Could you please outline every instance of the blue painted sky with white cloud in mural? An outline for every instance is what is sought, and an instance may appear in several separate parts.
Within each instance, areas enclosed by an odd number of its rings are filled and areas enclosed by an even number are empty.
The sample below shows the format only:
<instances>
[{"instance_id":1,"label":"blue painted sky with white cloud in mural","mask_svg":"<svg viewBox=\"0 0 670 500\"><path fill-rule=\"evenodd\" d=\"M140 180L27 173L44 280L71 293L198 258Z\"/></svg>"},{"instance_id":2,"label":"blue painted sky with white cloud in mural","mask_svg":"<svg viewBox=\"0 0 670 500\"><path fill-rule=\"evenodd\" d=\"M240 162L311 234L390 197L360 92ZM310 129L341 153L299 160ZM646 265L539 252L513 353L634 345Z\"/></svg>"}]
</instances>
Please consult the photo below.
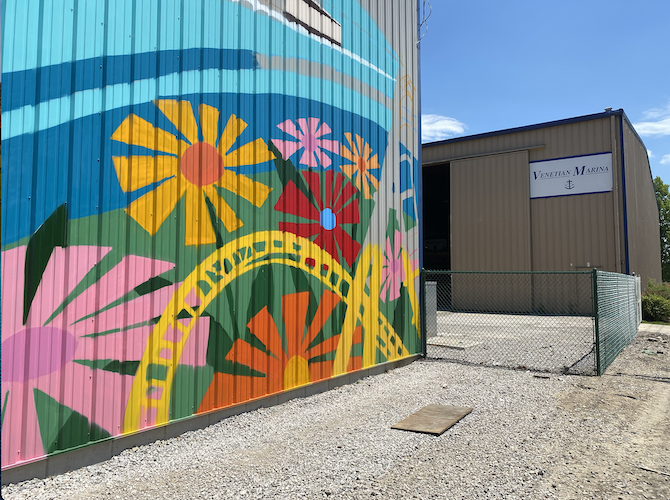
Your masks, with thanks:
<instances>
[{"instance_id":1,"label":"blue painted sky with white cloud in mural","mask_svg":"<svg viewBox=\"0 0 670 500\"><path fill-rule=\"evenodd\" d=\"M427 32L421 43L422 113L423 143L454 137L481 133L601 112L608 107L624 110L649 150L652 173L670 184L670 0L472 0L457 2L432 0L433 15L429 18Z\"/></svg>"}]
</instances>

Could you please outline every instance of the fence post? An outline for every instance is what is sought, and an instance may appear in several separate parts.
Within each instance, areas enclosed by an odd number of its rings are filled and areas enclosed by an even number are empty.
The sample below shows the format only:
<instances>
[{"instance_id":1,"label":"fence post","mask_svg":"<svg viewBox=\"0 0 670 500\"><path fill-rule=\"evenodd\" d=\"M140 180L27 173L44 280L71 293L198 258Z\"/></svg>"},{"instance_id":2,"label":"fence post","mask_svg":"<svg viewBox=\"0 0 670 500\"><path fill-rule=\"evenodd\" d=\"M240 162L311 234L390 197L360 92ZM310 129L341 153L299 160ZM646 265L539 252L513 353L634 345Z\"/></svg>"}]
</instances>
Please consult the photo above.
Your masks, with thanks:
<instances>
[{"instance_id":1,"label":"fence post","mask_svg":"<svg viewBox=\"0 0 670 500\"><path fill-rule=\"evenodd\" d=\"M421 327L422 353L424 359L427 355L427 339L426 316L426 272L423 268L420 273L421 303Z\"/></svg>"},{"instance_id":2,"label":"fence post","mask_svg":"<svg viewBox=\"0 0 670 500\"><path fill-rule=\"evenodd\" d=\"M597 275L597 270L594 266L592 274L593 298L593 312L595 320L595 347L596 367L596 371L598 376L602 375L601 370L600 343L599 318L598 311L598 298Z\"/></svg>"}]
</instances>

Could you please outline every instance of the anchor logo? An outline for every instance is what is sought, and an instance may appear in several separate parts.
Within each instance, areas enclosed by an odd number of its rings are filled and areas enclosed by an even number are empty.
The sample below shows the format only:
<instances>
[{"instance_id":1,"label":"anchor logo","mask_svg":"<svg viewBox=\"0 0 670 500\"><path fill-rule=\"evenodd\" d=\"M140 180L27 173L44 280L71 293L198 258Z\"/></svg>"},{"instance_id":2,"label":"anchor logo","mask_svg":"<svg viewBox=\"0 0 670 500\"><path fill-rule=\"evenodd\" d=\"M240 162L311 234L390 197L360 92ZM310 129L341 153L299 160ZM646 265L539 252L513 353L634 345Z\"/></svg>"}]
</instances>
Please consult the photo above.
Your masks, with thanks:
<instances>
[{"instance_id":1,"label":"anchor logo","mask_svg":"<svg viewBox=\"0 0 670 500\"><path fill-rule=\"evenodd\" d=\"M569 190L574 188L575 186L574 182L570 180L568 180L565 185L565 189L567 189Z\"/></svg>"}]
</instances>

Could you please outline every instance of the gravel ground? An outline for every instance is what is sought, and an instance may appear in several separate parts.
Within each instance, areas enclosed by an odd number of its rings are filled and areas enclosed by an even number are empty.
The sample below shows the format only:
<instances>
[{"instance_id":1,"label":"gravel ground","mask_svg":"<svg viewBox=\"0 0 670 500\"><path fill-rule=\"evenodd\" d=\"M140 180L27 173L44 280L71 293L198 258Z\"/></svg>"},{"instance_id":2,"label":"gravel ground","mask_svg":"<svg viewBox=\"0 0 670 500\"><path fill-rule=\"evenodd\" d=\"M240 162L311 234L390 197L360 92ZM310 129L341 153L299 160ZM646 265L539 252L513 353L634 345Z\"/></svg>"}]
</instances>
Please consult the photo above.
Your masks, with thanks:
<instances>
[{"instance_id":1,"label":"gravel ground","mask_svg":"<svg viewBox=\"0 0 670 500\"><path fill-rule=\"evenodd\" d=\"M670 404L669 335L654 334L656 338L640 335L603 377L540 375L536 373L425 360L318 395L226 419L216 425L172 439L128 450L108 461L44 480L34 480L1 488L3 499L100 499L337 498L409 498L490 499L587 498L670 498ZM440 437L393 430L389 426L429 403L469 406L475 410ZM652 355L641 352L645 349L665 352Z\"/></svg>"}]
</instances>

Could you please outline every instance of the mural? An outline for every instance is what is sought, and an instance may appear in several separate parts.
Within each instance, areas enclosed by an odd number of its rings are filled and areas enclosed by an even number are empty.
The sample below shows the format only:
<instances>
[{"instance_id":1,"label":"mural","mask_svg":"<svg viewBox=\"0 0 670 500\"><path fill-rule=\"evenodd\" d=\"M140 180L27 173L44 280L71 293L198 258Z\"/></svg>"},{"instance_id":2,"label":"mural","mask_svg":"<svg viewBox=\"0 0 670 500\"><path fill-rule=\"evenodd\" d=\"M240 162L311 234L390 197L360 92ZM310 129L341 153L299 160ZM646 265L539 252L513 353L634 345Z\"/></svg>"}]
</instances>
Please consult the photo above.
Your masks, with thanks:
<instances>
[{"instance_id":1,"label":"mural","mask_svg":"<svg viewBox=\"0 0 670 500\"><path fill-rule=\"evenodd\" d=\"M421 341L418 287L420 201L416 80L416 3L409 1L365 2L367 9L354 0L187 1L118 0L27 2L3 1L3 39L24 42L3 45L2 174L2 467L269 395L420 352ZM378 12L393 9L392 19ZM303 20L299 13L315 11Z\"/></svg>"}]
</instances>

